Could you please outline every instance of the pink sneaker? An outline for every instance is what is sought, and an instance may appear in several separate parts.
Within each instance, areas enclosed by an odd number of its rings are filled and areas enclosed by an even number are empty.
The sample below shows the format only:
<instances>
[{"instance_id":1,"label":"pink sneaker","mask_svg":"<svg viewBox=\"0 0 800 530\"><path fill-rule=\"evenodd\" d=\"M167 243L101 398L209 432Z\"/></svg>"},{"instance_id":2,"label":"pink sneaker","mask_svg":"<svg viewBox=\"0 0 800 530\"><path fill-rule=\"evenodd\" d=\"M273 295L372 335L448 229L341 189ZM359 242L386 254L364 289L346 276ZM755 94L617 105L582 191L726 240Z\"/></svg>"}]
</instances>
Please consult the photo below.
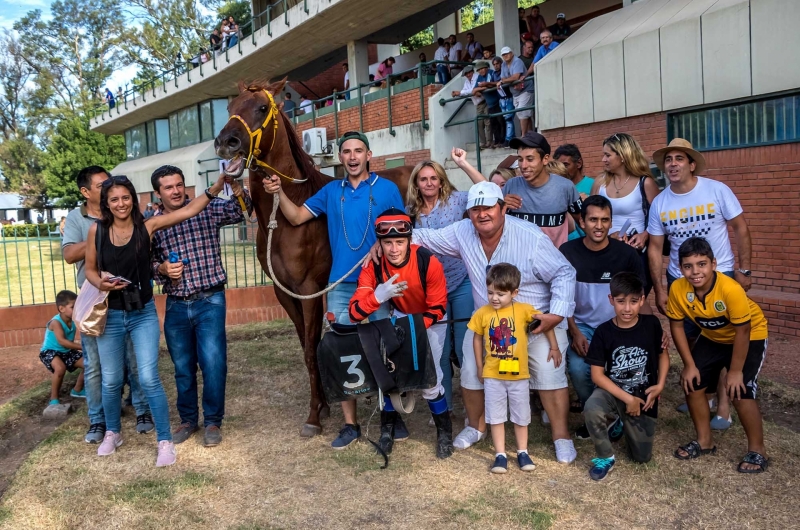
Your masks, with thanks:
<instances>
[{"instance_id":1,"label":"pink sneaker","mask_svg":"<svg viewBox=\"0 0 800 530\"><path fill-rule=\"evenodd\" d=\"M123 440L121 434L110 431L106 431L102 442L98 448L97 452L98 456L108 456L115 453L117 447L121 446L123 444Z\"/></svg>"},{"instance_id":2,"label":"pink sneaker","mask_svg":"<svg viewBox=\"0 0 800 530\"><path fill-rule=\"evenodd\" d=\"M177 459L177 454L174 442L163 440L158 443L158 453L156 467L163 467L175 464Z\"/></svg>"}]
</instances>

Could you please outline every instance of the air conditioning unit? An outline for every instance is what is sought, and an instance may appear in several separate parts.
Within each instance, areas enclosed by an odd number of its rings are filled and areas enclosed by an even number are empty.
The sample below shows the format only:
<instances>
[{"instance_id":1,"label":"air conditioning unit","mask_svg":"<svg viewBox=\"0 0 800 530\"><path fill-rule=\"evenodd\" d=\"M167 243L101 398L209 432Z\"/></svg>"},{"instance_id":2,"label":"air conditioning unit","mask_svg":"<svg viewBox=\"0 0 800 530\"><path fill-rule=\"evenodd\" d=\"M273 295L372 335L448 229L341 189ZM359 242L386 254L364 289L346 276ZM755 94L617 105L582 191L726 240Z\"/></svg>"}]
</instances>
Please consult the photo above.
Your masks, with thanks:
<instances>
[{"instance_id":1,"label":"air conditioning unit","mask_svg":"<svg viewBox=\"0 0 800 530\"><path fill-rule=\"evenodd\" d=\"M328 141L324 149L324 153L327 155L333 155L337 150L337 140L332 140Z\"/></svg>"},{"instance_id":2,"label":"air conditioning unit","mask_svg":"<svg viewBox=\"0 0 800 530\"><path fill-rule=\"evenodd\" d=\"M306 153L310 155L319 155L323 153L323 149L327 141L326 128L311 128L303 132L303 148Z\"/></svg>"}]
</instances>

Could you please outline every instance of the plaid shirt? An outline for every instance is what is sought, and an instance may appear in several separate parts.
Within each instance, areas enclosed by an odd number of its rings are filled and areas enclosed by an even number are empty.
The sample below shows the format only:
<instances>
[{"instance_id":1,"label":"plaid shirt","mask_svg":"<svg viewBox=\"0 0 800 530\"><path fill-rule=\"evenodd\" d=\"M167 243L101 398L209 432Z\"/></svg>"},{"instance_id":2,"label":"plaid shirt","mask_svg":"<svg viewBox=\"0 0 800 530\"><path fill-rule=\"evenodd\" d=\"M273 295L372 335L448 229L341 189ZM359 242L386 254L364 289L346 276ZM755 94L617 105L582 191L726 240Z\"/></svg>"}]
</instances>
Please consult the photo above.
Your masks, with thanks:
<instances>
[{"instance_id":1,"label":"plaid shirt","mask_svg":"<svg viewBox=\"0 0 800 530\"><path fill-rule=\"evenodd\" d=\"M220 256L220 227L239 223L247 219L238 201L234 196L229 200L214 198L203 211L196 216L170 228L155 233L152 242L152 264L153 278L162 285L164 294L179 296L189 296L226 282L227 278ZM174 251L182 258L188 258L189 262L184 268L183 274L179 282L174 282L166 276L159 273L158 268L160 264L168 259L169 253ZM244 199L248 212L252 211L252 203L249 193L245 190Z\"/></svg>"}]
</instances>

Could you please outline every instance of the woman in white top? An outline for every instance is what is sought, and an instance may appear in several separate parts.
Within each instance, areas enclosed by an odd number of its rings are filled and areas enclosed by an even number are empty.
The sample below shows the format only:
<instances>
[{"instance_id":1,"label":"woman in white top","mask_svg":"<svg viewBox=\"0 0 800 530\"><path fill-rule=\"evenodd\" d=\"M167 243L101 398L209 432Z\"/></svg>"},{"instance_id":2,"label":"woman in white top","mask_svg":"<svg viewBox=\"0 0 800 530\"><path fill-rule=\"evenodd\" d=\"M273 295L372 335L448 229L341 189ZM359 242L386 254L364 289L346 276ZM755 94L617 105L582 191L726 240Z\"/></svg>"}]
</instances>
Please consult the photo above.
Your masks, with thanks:
<instances>
[{"instance_id":1,"label":"woman in white top","mask_svg":"<svg viewBox=\"0 0 800 530\"><path fill-rule=\"evenodd\" d=\"M649 235L646 229L646 222L649 206L660 191L656 182L652 177L647 159L641 147L633 137L625 133L616 133L603 141L603 158L604 172L596 179L591 191L592 195L598 194L608 198L612 206L612 225L609 236L626 242L640 252L645 272L645 296L649 295L652 288L646 251ZM651 313L649 304L645 304L642 313ZM620 232L627 221L629 224L624 234Z\"/></svg>"}]
</instances>

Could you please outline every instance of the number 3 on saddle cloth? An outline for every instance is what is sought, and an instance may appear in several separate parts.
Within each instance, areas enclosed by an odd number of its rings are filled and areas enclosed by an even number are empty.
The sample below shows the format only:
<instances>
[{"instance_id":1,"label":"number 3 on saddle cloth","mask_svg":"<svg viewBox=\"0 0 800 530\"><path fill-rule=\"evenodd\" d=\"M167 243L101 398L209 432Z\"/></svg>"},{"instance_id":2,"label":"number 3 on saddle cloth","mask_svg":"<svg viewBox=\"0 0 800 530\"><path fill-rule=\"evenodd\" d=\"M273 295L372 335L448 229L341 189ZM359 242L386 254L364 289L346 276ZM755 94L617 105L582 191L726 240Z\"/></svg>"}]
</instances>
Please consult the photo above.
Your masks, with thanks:
<instances>
[{"instance_id":1,"label":"number 3 on saddle cloth","mask_svg":"<svg viewBox=\"0 0 800 530\"><path fill-rule=\"evenodd\" d=\"M386 395L408 391L428 389L436 385L436 372L422 315L415 314L398 318L384 319L364 324L350 325L332 324L329 332L325 333L318 347L317 356L323 389L329 403L349 400L359 396L369 396L377 394L379 388ZM383 342L387 359L384 364L381 348Z\"/></svg>"}]
</instances>

